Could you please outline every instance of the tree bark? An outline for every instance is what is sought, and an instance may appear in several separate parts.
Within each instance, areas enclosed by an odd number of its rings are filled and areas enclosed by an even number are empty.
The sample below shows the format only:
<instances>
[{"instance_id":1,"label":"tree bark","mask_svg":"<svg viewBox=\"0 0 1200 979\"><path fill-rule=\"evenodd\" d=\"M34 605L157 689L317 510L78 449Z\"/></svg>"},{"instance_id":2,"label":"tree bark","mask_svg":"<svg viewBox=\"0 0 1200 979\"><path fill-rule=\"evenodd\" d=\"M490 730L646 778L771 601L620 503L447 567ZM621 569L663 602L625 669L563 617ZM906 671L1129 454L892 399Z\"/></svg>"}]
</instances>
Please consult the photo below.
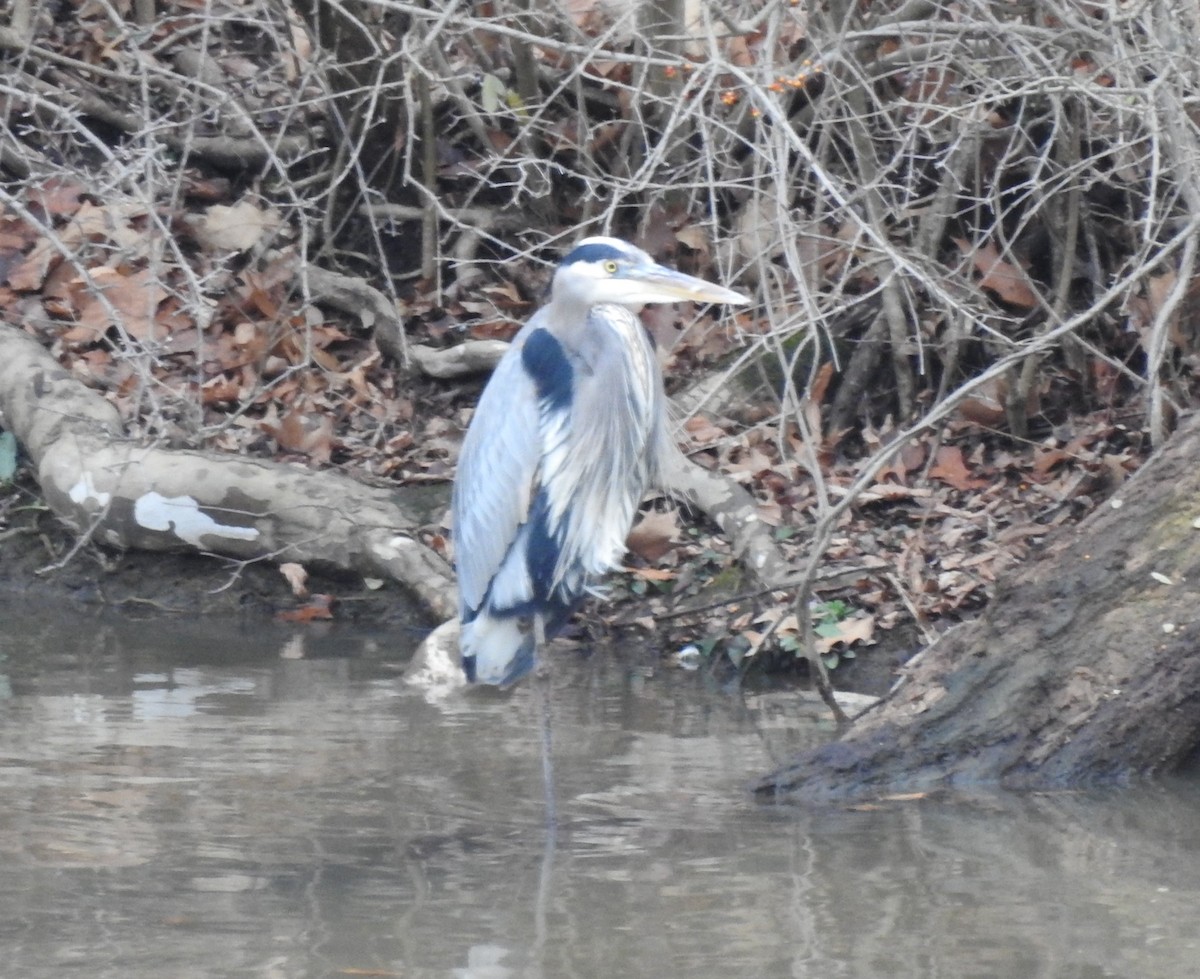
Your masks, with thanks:
<instances>
[{"instance_id":1,"label":"tree bark","mask_svg":"<svg viewBox=\"0 0 1200 979\"><path fill-rule=\"evenodd\" d=\"M892 695L852 726L841 739L805 753L757 784L757 791L825 801L966 786L1062 787L1101 782L1123 782L1173 771L1191 756L1200 740L1200 609L1197 602L1200 562L1200 416L1195 416L1109 501L1074 528L1067 529L1027 567L1001 586L983 617L952 630L924 652Z\"/></svg>"}]
</instances>

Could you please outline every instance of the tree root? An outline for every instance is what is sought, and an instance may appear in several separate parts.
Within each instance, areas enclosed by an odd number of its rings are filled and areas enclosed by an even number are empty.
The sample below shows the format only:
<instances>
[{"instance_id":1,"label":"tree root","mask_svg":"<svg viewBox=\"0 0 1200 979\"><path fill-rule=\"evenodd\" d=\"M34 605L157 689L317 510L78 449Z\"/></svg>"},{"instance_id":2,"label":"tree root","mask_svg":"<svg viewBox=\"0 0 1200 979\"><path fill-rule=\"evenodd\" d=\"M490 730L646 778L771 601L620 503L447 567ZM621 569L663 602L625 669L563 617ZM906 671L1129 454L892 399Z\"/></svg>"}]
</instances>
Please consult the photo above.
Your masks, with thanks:
<instances>
[{"instance_id":1,"label":"tree root","mask_svg":"<svg viewBox=\"0 0 1200 979\"><path fill-rule=\"evenodd\" d=\"M771 586L784 582L793 571L776 545L769 526L758 518L756 501L742 486L733 480L708 470L680 455L673 465L661 477L662 489L669 495L694 504L722 530L733 546L735 556L764 586Z\"/></svg>"},{"instance_id":2,"label":"tree root","mask_svg":"<svg viewBox=\"0 0 1200 979\"><path fill-rule=\"evenodd\" d=\"M411 355L418 369L430 376L441 379L455 378L490 371L508 349L508 343L498 340L479 340L466 342L447 349L438 349L424 345L413 346Z\"/></svg>"},{"instance_id":3,"label":"tree root","mask_svg":"<svg viewBox=\"0 0 1200 979\"><path fill-rule=\"evenodd\" d=\"M311 265L305 265L301 273L305 277L314 302L331 307L358 319L365 329L373 330L375 343L383 354L402 364L407 364L409 355L402 319L393 302L383 293L369 284L365 279L330 271Z\"/></svg>"}]
</instances>

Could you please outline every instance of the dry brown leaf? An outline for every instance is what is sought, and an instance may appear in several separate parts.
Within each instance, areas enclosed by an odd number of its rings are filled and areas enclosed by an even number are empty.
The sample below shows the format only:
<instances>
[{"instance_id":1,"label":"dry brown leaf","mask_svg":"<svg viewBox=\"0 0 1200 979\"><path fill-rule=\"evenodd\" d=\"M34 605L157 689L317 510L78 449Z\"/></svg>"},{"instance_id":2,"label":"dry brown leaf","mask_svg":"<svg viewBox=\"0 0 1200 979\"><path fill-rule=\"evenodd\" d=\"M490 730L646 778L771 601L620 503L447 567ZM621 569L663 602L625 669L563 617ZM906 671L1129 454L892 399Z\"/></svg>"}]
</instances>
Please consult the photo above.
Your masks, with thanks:
<instances>
[{"instance_id":1,"label":"dry brown leaf","mask_svg":"<svg viewBox=\"0 0 1200 979\"><path fill-rule=\"evenodd\" d=\"M282 219L274 209L262 208L245 199L232 205L212 205L194 225L195 235L203 246L216 252L246 251L254 247L266 234L275 230L281 225Z\"/></svg>"},{"instance_id":2,"label":"dry brown leaf","mask_svg":"<svg viewBox=\"0 0 1200 979\"><path fill-rule=\"evenodd\" d=\"M809 388L808 398L813 404L818 406L824 404L830 383L834 375L834 365L832 361L826 361L819 369Z\"/></svg>"},{"instance_id":3,"label":"dry brown leaf","mask_svg":"<svg viewBox=\"0 0 1200 979\"><path fill-rule=\"evenodd\" d=\"M293 408L277 424L265 419L261 424L261 428L273 437L282 449L305 454L317 462L329 462L332 450L333 421L329 415Z\"/></svg>"},{"instance_id":4,"label":"dry brown leaf","mask_svg":"<svg viewBox=\"0 0 1200 979\"><path fill-rule=\"evenodd\" d=\"M47 180L40 186L30 188L27 192L29 202L50 216L61 217L72 215L79 209L81 196L84 192L83 186L65 177L55 177Z\"/></svg>"},{"instance_id":5,"label":"dry brown leaf","mask_svg":"<svg viewBox=\"0 0 1200 979\"><path fill-rule=\"evenodd\" d=\"M884 483L880 482L859 493L856 498L857 502L861 504L884 501L891 502L910 499L926 499L933 495L931 490L925 487L910 487L902 486L892 483ZM832 487L836 490L844 491L844 487Z\"/></svg>"},{"instance_id":6,"label":"dry brown leaf","mask_svg":"<svg viewBox=\"0 0 1200 979\"><path fill-rule=\"evenodd\" d=\"M755 620L755 624L775 625L774 632L778 636L798 634L800 630L799 621L796 614L787 610L788 606L780 605L774 605L766 608Z\"/></svg>"},{"instance_id":7,"label":"dry brown leaf","mask_svg":"<svg viewBox=\"0 0 1200 979\"><path fill-rule=\"evenodd\" d=\"M914 439L905 443L900 449L898 462L903 466L906 473L915 471L924 465L927 458L928 447L924 442Z\"/></svg>"},{"instance_id":8,"label":"dry brown leaf","mask_svg":"<svg viewBox=\"0 0 1200 979\"><path fill-rule=\"evenodd\" d=\"M1155 321L1162 311L1171 293L1175 287L1178 276L1176 270L1170 269L1161 274L1149 277L1146 286L1146 299L1141 301L1146 310L1138 323L1138 316L1130 316L1139 328L1139 334L1143 348L1148 349L1152 341L1153 327ZM1182 350L1189 349L1192 345L1188 336L1181 328L1181 315L1185 304L1177 304L1170 314L1167 324L1167 334L1172 346ZM1138 300L1131 300L1131 309Z\"/></svg>"},{"instance_id":9,"label":"dry brown leaf","mask_svg":"<svg viewBox=\"0 0 1200 979\"><path fill-rule=\"evenodd\" d=\"M1008 388L1007 380L1002 377L996 377L983 384L976 387L971 397L964 399L959 405L957 410L959 415L969 422L989 428L998 428L1003 426L1006 420L1006 404Z\"/></svg>"},{"instance_id":10,"label":"dry brown leaf","mask_svg":"<svg viewBox=\"0 0 1200 979\"><path fill-rule=\"evenodd\" d=\"M9 286L16 291L36 291L42 288L53 262L60 254L48 238L41 238L26 256L12 268L7 277Z\"/></svg>"},{"instance_id":11,"label":"dry brown leaf","mask_svg":"<svg viewBox=\"0 0 1200 979\"><path fill-rule=\"evenodd\" d=\"M1035 308L1038 303L1037 296L1030 279L1024 270L1018 266L1002 259L996 246L990 242L973 245L965 239L955 237L953 240L964 256L969 256L978 274L980 286L995 292L1004 302L1023 308Z\"/></svg>"},{"instance_id":12,"label":"dry brown leaf","mask_svg":"<svg viewBox=\"0 0 1200 979\"><path fill-rule=\"evenodd\" d=\"M317 620L328 620L333 618L332 608L334 597L326 594L314 594L305 605L295 609L279 611L275 616L277 621L300 622L307 622Z\"/></svg>"},{"instance_id":13,"label":"dry brown leaf","mask_svg":"<svg viewBox=\"0 0 1200 979\"><path fill-rule=\"evenodd\" d=\"M814 637L814 646L818 652L823 654L828 652L837 644L852 645L859 642L869 644L873 642L876 625L876 620L874 616L861 616L845 619L837 623L837 631L835 635L823 636L819 635Z\"/></svg>"},{"instance_id":14,"label":"dry brown leaf","mask_svg":"<svg viewBox=\"0 0 1200 979\"><path fill-rule=\"evenodd\" d=\"M1069 462L1073 459L1070 453L1060 448L1050 448L1041 450L1036 453L1032 469L1032 475L1043 477L1053 468L1063 462Z\"/></svg>"},{"instance_id":15,"label":"dry brown leaf","mask_svg":"<svg viewBox=\"0 0 1200 979\"><path fill-rule=\"evenodd\" d=\"M652 511L644 515L629 533L626 544L628 550L649 562L658 561L675 546L674 542L679 528L677 512L672 510L662 512Z\"/></svg>"},{"instance_id":16,"label":"dry brown leaf","mask_svg":"<svg viewBox=\"0 0 1200 979\"><path fill-rule=\"evenodd\" d=\"M714 424L706 417L702 415L697 415L688 419L684 424L684 428L694 442L701 445L708 444L725 437L726 432Z\"/></svg>"},{"instance_id":17,"label":"dry brown leaf","mask_svg":"<svg viewBox=\"0 0 1200 979\"><path fill-rule=\"evenodd\" d=\"M24 251L27 246L38 238L36 231L23 222L6 217L0 213L0 254L10 263L16 260L12 253Z\"/></svg>"},{"instance_id":18,"label":"dry brown leaf","mask_svg":"<svg viewBox=\"0 0 1200 979\"><path fill-rule=\"evenodd\" d=\"M756 447L746 452L739 453L738 458L729 462L725 467L726 471L736 477L748 477L771 469L773 461Z\"/></svg>"},{"instance_id":19,"label":"dry brown leaf","mask_svg":"<svg viewBox=\"0 0 1200 979\"><path fill-rule=\"evenodd\" d=\"M941 481L959 490L978 489L988 485L988 480L972 476L965 463L961 450L956 446L943 446L938 449L935 463L929 472L930 477Z\"/></svg>"},{"instance_id":20,"label":"dry brown leaf","mask_svg":"<svg viewBox=\"0 0 1200 979\"><path fill-rule=\"evenodd\" d=\"M137 339L158 338L163 331L154 329L158 307L167 294L160 281L156 270L147 268L130 275L109 267L97 267L90 271L90 285L80 278L74 279L74 285L82 290L76 294L83 300L78 310L76 327L69 332L74 342L95 342L116 324ZM90 289L92 284L103 294L103 299ZM114 323L109 308L117 314L118 323Z\"/></svg>"},{"instance_id":21,"label":"dry brown leaf","mask_svg":"<svg viewBox=\"0 0 1200 979\"><path fill-rule=\"evenodd\" d=\"M709 235L703 228L697 225L688 225L675 231L674 236L676 240L692 250L701 253L706 259L709 253Z\"/></svg>"},{"instance_id":22,"label":"dry brown leaf","mask_svg":"<svg viewBox=\"0 0 1200 979\"><path fill-rule=\"evenodd\" d=\"M783 515L781 503L774 499L770 499L766 501L759 501L756 507L756 515L759 520L771 527L777 527L783 524Z\"/></svg>"},{"instance_id":23,"label":"dry brown leaf","mask_svg":"<svg viewBox=\"0 0 1200 979\"><path fill-rule=\"evenodd\" d=\"M264 359L270 346L270 339L263 324L249 321L242 321L237 323L228 339L230 347L220 359L221 365L227 369L232 369L247 361L257 364Z\"/></svg>"},{"instance_id":24,"label":"dry brown leaf","mask_svg":"<svg viewBox=\"0 0 1200 979\"><path fill-rule=\"evenodd\" d=\"M231 189L229 179L224 177L204 176L188 170L183 176L185 183L185 192L187 197L197 202L213 203L229 199Z\"/></svg>"},{"instance_id":25,"label":"dry brown leaf","mask_svg":"<svg viewBox=\"0 0 1200 979\"><path fill-rule=\"evenodd\" d=\"M678 577L678 573L670 570L650 568L625 568L627 572L643 580L655 582L660 582L672 580Z\"/></svg>"},{"instance_id":26,"label":"dry brown leaf","mask_svg":"<svg viewBox=\"0 0 1200 979\"><path fill-rule=\"evenodd\" d=\"M530 304L521 295L515 284L507 282L485 286L481 291L485 294L492 297L498 308L506 310L512 310L526 307Z\"/></svg>"},{"instance_id":27,"label":"dry brown leaf","mask_svg":"<svg viewBox=\"0 0 1200 979\"><path fill-rule=\"evenodd\" d=\"M85 241L109 242L119 247L127 258L146 257L155 238L140 227L135 227L133 222L144 217L147 211L146 205L123 199L109 203L99 204L85 201L72 218L60 231L60 238L65 245L73 246Z\"/></svg>"},{"instance_id":28,"label":"dry brown leaf","mask_svg":"<svg viewBox=\"0 0 1200 979\"><path fill-rule=\"evenodd\" d=\"M202 402L206 405L234 402L238 399L241 386L237 380L222 375L218 375L203 383L200 390Z\"/></svg>"}]
</instances>

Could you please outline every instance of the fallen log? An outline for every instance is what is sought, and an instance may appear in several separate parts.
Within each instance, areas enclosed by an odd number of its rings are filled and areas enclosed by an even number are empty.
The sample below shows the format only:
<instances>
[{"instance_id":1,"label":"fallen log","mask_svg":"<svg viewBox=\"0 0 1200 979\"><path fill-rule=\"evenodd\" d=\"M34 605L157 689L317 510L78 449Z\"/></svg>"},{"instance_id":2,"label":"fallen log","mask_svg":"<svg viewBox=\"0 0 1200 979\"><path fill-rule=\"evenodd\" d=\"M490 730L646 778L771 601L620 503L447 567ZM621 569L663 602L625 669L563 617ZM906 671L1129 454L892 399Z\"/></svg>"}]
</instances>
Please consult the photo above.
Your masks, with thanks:
<instances>
[{"instance_id":1,"label":"fallen log","mask_svg":"<svg viewBox=\"0 0 1200 979\"><path fill-rule=\"evenodd\" d=\"M0 410L5 426L31 456L46 503L73 529L111 547L159 550L189 550L241 559L321 564L398 582L410 590L434 615L445 618L454 612L454 586L449 566L414 536L420 519L406 507L402 490L372 488L336 473L312 471L305 467L195 450L177 450L139 444L123 437L123 426L116 408L61 368L34 338L13 327L0 324Z\"/></svg>"}]
</instances>

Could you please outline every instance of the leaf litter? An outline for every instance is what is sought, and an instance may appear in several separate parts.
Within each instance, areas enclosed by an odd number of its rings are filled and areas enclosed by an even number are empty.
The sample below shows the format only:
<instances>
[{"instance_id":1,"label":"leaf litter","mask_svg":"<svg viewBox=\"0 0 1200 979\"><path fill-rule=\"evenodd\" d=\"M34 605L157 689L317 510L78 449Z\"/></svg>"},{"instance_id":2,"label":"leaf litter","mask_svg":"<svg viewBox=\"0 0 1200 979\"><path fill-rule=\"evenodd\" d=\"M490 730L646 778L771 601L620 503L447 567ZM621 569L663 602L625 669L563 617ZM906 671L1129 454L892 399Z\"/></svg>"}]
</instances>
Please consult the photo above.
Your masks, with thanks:
<instances>
[{"instance_id":1,"label":"leaf litter","mask_svg":"<svg viewBox=\"0 0 1200 979\"><path fill-rule=\"evenodd\" d=\"M287 219L220 176L187 170L184 193L159 211L133 199L98 199L78 183L58 178L27 187L24 200L37 220L0 213L0 308L49 346L68 370L117 405L133 436L341 470L386 485L429 483L446 491L482 379L445 383L406 372L384 359L359 324L304 301L297 282L303 255ZM1117 488L1148 452L1137 406L1115 365L1097 357L1087 362L1089 402L1082 410L1045 412L1037 388L1025 414L1042 422L1036 437L1019 443L1000 434L1009 408L1003 380L979 389L940 430L911 439L843 517L822 559L832 585L816 588L823 608L840 601L848 614L822 619L817 649L826 656L878 641L882 634L914 621L935 628L978 613L1000 575L1026 558L1054 529L1083 515ZM585 620L595 628L653 629L655 642L671 652L689 645L742 661L772 651L791 662L801 629L789 592L761 590L743 573L725 537L690 508L653 500L630 535L628 573L607 582L614 603L594 606ZM872 452L895 437L899 427L887 420L854 434L823 431L821 421L835 378L829 363L815 374L804 411L817 443L809 447L795 424L757 411L688 417L679 435L692 459L747 488L785 556L800 569L822 500L807 469L796 461L807 447L828 497L840 500L859 479ZM500 275L450 302L419 280L404 300L409 340L443 346L471 337L508 339L535 308L540 268L506 266ZM644 319L666 357L667 381L677 390L728 362L765 325L742 313L734 330L706 320L683 332L674 311L650 308ZM1040 301L1023 257L1001 250L995 240L954 240L972 284L1011 310L1032 310ZM825 275L858 276L865 294L875 286L870 268L855 266L852 229L848 223L796 243ZM253 111L267 111L274 97L253 60L231 51L209 64ZM1130 332L1144 345L1174 281L1168 271L1129 305ZM581 133L569 118L556 128L561 150L599 154L618 143L612 125ZM707 264L709 236L696 225L655 220L647 225ZM566 7L582 32L601 37L612 25L604 4L573 0ZM910 97L955 98L953 76L913 74ZM629 66L590 60L585 71L625 99ZM751 67L762 36L723 40L732 63ZM336 615L333 598L314 594L293 613L298 621ZM445 557L450 554L444 510L422 532L423 541ZM96 47L88 57L128 71L128 53L119 45ZM799 45L805 37L801 9L777 43ZM281 567L299 600L306 597L303 568ZM472 164L445 149L444 170L470 173ZM503 112L509 93L498 88L489 96L492 112ZM1180 337L1176 315L1169 327L1182 357L1193 356ZM290 81L306 68L284 64ZM311 57L299 48L282 57Z\"/></svg>"}]
</instances>

